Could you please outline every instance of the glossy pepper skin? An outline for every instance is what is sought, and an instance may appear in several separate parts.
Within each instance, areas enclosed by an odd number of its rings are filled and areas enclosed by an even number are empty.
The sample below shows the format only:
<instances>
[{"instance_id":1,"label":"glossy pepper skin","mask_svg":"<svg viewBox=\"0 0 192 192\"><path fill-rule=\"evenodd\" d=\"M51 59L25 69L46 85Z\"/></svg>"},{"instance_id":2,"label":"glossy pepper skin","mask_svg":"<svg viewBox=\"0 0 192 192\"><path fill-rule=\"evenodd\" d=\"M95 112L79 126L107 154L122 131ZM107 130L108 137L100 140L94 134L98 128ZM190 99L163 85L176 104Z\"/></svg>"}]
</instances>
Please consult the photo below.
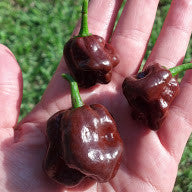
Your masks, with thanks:
<instances>
[{"instance_id":1,"label":"glossy pepper skin","mask_svg":"<svg viewBox=\"0 0 192 192\"><path fill-rule=\"evenodd\" d=\"M65 111L59 111L50 118L47 123L47 132L48 147L46 155L43 164L43 168L48 177L58 183L64 184L69 187L71 187L75 186L82 181L85 176L85 175L78 171L79 170L72 169L68 167L63 159L62 160L61 137L60 124L62 116L64 112Z\"/></svg>"},{"instance_id":2,"label":"glossy pepper skin","mask_svg":"<svg viewBox=\"0 0 192 192\"><path fill-rule=\"evenodd\" d=\"M77 185L86 177L92 178L99 182L106 182L114 177L120 165L121 157L123 149L123 144L117 129L116 124L113 118L106 108L102 105L98 104L87 105L82 103L78 90L77 83L68 75L64 74L64 78L70 81L72 103L73 107L67 110L60 111L55 114L48 120L46 134L47 132L48 148L47 153L43 165L44 171L51 179L68 187L73 187Z\"/></svg>"},{"instance_id":3,"label":"glossy pepper skin","mask_svg":"<svg viewBox=\"0 0 192 192\"><path fill-rule=\"evenodd\" d=\"M153 130L158 130L166 116L168 110L172 102L177 95L179 91L179 85L176 79L172 75L170 71L163 67L158 64L154 64L146 68L143 72L139 73L135 76L127 77L124 81L122 85L123 92L128 102L132 108L132 115L133 119L140 121L146 125Z\"/></svg>"},{"instance_id":4,"label":"glossy pepper skin","mask_svg":"<svg viewBox=\"0 0 192 192\"><path fill-rule=\"evenodd\" d=\"M106 84L110 82L113 68L119 63L119 59L114 49L110 44L105 42L105 41L102 37L95 35L91 35L83 37L74 37L69 40L65 45L63 53L66 63L71 74L75 79L77 81L79 86L87 88L92 86L97 83Z\"/></svg>"}]
</instances>

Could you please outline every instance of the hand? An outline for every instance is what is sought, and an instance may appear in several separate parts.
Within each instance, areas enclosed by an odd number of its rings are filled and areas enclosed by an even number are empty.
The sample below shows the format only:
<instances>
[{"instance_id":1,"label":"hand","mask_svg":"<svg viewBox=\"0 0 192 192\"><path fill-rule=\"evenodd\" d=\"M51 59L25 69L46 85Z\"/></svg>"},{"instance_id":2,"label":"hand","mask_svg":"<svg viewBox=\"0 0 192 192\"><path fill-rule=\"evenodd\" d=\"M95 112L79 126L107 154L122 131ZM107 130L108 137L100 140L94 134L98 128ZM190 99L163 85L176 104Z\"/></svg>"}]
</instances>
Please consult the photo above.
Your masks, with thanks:
<instances>
[{"instance_id":1,"label":"hand","mask_svg":"<svg viewBox=\"0 0 192 192\"><path fill-rule=\"evenodd\" d=\"M121 86L125 77L131 74L136 73L140 65L144 55L155 17L158 1L146 1L136 0L127 2L116 29L112 37L111 42L118 52L121 60L121 62L113 71L112 81L106 85L97 85L87 90L81 90L81 95L84 102L88 104L95 103L99 103L105 105L113 115L118 125L119 131L124 142L124 152L121 166L116 176L108 183L100 183L90 182L85 187L85 183L73 190L65 190L65 187L54 183L46 176L42 170L42 163L46 149L45 131L47 119L56 112L60 110L69 108L71 105L69 86L67 82L61 78L61 73L68 73L63 57L59 66L41 100L31 112L17 125L17 121L19 113L22 95L22 82L21 71L12 53L7 48L2 45L0 47L0 70L1 74L0 79L0 113L1 117L0 124L0 166L1 172L0 179L1 183L0 187L0 191L20 192L25 191L43 192L80 191L99 191L110 192L114 191L133 192L171 192L173 188L177 172L178 165L187 141L191 133L192 128L191 109L192 101L190 96L192 93L192 72L188 71L182 81L180 88L181 90L179 95L171 106L168 116L159 131L155 132L148 129L137 122L132 120L128 103L122 93ZM172 4L158 39L146 63L148 65L157 62L169 68L182 63L190 37L192 29L192 2L189 0L173 0ZM91 0L89 10L89 29L91 33L103 36L107 41L111 36L116 15L122 0L115 1L107 0Z\"/></svg>"}]
</instances>

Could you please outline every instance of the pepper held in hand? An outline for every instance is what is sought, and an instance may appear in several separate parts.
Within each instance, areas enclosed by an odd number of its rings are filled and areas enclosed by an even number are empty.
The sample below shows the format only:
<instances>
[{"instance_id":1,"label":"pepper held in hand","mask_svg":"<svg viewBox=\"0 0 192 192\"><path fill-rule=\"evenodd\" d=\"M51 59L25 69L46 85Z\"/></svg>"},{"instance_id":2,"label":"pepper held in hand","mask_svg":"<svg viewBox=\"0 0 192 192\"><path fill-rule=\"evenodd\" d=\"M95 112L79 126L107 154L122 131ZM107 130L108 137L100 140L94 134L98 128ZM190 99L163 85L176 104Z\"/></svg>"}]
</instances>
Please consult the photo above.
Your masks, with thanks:
<instances>
[{"instance_id":1,"label":"pepper held in hand","mask_svg":"<svg viewBox=\"0 0 192 192\"><path fill-rule=\"evenodd\" d=\"M44 163L44 169L48 176L57 182L61 183L69 187L77 186L85 177L90 177L100 182L106 182L114 177L119 167L123 148L123 144L116 127L116 123L106 108L100 104L84 105L80 97L77 84L69 75L64 74L63 77L70 81L71 87L73 108L63 111L58 112L48 120L47 129L47 133L49 145L46 157Z\"/></svg>"},{"instance_id":2,"label":"pepper held in hand","mask_svg":"<svg viewBox=\"0 0 192 192\"><path fill-rule=\"evenodd\" d=\"M146 68L143 72L139 73L135 76L131 76L126 78L123 83L122 88L123 88L123 92L128 102L132 108L132 115L134 119L140 121L149 127L150 129L155 130L159 129L162 123L165 118L170 105L174 99L177 95L179 90L179 85L176 79L172 76L171 72L158 64L156 64Z\"/></svg>"},{"instance_id":3,"label":"pepper held in hand","mask_svg":"<svg viewBox=\"0 0 192 192\"><path fill-rule=\"evenodd\" d=\"M63 54L67 65L70 72L77 82L79 86L88 88L98 83L105 84L109 83L111 79L113 69L119 62L118 56L116 55L115 51L111 45L105 42L105 41L102 37L95 35L91 35L88 31L87 16L88 0L84 0L82 12L82 20L81 29L79 35L70 39L65 45Z\"/></svg>"}]
</instances>

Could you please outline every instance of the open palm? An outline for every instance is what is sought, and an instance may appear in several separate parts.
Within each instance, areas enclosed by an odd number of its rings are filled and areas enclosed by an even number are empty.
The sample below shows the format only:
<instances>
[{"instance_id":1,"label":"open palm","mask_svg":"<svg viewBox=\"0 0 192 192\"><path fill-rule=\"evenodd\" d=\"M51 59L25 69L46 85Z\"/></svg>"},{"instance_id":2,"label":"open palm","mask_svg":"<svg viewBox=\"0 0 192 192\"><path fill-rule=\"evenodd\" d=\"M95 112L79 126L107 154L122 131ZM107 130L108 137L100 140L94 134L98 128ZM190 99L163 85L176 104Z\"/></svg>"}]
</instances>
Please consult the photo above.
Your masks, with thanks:
<instances>
[{"instance_id":1,"label":"open palm","mask_svg":"<svg viewBox=\"0 0 192 192\"><path fill-rule=\"evenodd\" d=\"M187 72L181 83L179 96L175 100L170 109L166 119L159 131L155 132L148 129L144 126L132 120L128 103L122 93L121 86L123 81L126 76L137 72L144 55L155 17L156 11L158 4L158 0L141 0L127 1L123 12L116 28L115 32L111 35L117 13L120 7L122 0L91 0L89 8L89 29L91 33L102 36L107 40L111 39L111 42L116 49L120 57L121 61L119 65L113 71L112 81L106 85L97 85L87 90L83 89L79 91L85 104L98 103L105 105L112 114L117 122L118 128L124 143L124 151L121 166L116 176L108 183L100 184L93 181L86 181L74 189L67 190L64 186L55 183L48 178L44 173L42 169L42 163L46 150L46 143L45 132L47 119L57 111L71 107L70 92L68 83L60 77L63 72L67 73L67 68L62 57L59 66L41 100L31 112L17 125L18 118L22 95L22 78L20 69L12 53L4 45L0 45L0 103L1 107L0 112L1 117L0 124L0 168L1 172L0 177L0 191L20 192L24 191L37 192L87 191L122 192L171 192L173 188L177 172L178 165L188 138L191 134L192 126L191 110L192 101L189 96L192 92L192 82L191 71ZM190 37L192 29L192 0L173 0L172 4L158 39L146 63L147 66L156 62L167 67L171 67L182 63Z\"/></svg>"}]
</instances>

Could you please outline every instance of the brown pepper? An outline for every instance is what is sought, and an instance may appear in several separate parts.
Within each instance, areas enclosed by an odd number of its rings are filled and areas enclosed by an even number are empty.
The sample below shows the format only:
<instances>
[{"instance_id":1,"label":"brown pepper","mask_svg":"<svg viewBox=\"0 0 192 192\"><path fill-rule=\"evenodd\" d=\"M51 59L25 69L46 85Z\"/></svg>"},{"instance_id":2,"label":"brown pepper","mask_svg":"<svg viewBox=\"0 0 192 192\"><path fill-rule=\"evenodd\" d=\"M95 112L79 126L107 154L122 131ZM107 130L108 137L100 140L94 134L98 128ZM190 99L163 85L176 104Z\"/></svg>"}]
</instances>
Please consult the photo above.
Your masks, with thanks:
<instances>
[{"instance_id":1,"label":"brown pepper","mask_svg":"<svg viewBox=\"0 0 192 192\"><path fill-rule=\"evenodd\" d=\"M82 22L80 31L78 36L73 37L64 45L63 55L69 70L74 79L77 81L79 86L87 88L92 86L97 83L106 84L110 82L113 68L119 63L119 59L114 49L111 44L107 43L103 38L97 35L93 35L89 33L88 28L87 18L88 0L83 0L82 17Z\"/></svg>"},{"instance_id":2,"label":"brown pepper","mask_svg":"<svg viewBox=\"0 0 192 192\"><path fill-rule=\"evenodd\" d=\"M69 187L73 187L79 184L85 177L89 177L99 182L106 182L114 177L120 165L120 162L123 149L123 144L117 129L116 124L113 118L106 108L102 105L98 104L87 105L83 104L78 91L77 83L68 75L64 74L63 77L70 81L71 87L73 108L63 111L58 112L49 119L47 125L48 150L43 165L45 172L50 178Z\"/></svg>"},{"instance_id":3,"label":"brown pepper","mask_svg":"<svg viewBox=\"0 0 192 192\"><path fill-rule=\"evenodd\" d=\"M89 35L91 36L79 37L75 37L69 40L66 44L64 48L64 57L69 70L72 75L78 83L79 86L84 87L89 87L94 85L97 83L106 84L110 82L113 68L119 63L119 61L118 57L113 48L110 44L106 43L104 39L102 37L95 35Z\"/></svg>"},{"instance_id":4,"label":"brown pepper","mask_svg":"<svg viewBox=\"0 0 192 192\"><path fill-rule=\"evenodd\" d=\"M179 90L179 85L176 79L172 75L170 71L164 67L163 67L158 64L154 64L146 68L143 72L139 73L135 76L127 77L124 81L122 85L123 92L128 102L132 108L132 115L134 119L140 121L149 127L150 129L155 130L159 129L166 116L168 110L172 102L177 95Z\"/></svg>"}]
</instances>

